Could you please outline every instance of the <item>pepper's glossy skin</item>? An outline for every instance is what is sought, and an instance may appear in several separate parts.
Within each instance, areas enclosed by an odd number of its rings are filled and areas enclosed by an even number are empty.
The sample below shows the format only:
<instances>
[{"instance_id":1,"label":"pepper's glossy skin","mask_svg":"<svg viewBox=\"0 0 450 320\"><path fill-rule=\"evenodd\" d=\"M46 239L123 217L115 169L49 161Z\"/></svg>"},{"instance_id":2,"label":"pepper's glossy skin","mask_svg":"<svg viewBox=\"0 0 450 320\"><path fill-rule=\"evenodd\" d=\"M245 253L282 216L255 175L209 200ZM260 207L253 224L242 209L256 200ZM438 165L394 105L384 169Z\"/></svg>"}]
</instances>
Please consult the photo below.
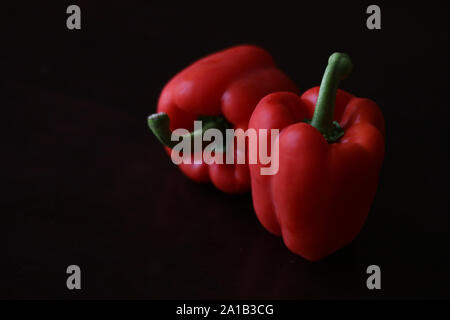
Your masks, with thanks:
<instances>
[{"instance_id":1,"label":"pepper's glossy skin","mask_svg":"<svg viewBox=\"0 0 450 320\"><path fill-rule=\"evenodd\" d=\"M249 123L249 128L262 129L279 129L279 172L272 176L260 175L260 164L250 165L252 192L254 207L259 220L266 229L277 235L281 235L287 247L292 251L311 261L319 260L348 244L356 237L363 225L376 192L379 173L384 155L384 119L380 109L374 102L368 99L358 98L342 90L337 90L334 118L344 130L344 136L334 143L328 143L317 129L302 120L312 118L319 92L319 86L307 91L300 97L292 93L283 92L270 94L261 100L255 109Z\"/></svg>"},{"instance_id":2,"label":"pepper's glossy skin","mask_svg":"<svg viewBox=\"0 0 450 320\"><path fill-rule=\"evenodd\" d=\"M247 45L240 45L212 54L192 64L172 78L163 89L159 99L157 111L167 113L170 119L170 129L183 128L192 130L194 121L200 116L206 116L221 115L236 128L247 129L249 119L259 100L269 93L280 91L299 92L294 83L280 70L276 66L272 57L264 50L258 47ZM238 193L248 191L250 187L250 176L247 164L202 164L181 164L180 168L185 175L198 182L206 182L211 181L220 190L230 193ZM170 149L166 148L169 153Z\"/></svg>"}]
</instances>

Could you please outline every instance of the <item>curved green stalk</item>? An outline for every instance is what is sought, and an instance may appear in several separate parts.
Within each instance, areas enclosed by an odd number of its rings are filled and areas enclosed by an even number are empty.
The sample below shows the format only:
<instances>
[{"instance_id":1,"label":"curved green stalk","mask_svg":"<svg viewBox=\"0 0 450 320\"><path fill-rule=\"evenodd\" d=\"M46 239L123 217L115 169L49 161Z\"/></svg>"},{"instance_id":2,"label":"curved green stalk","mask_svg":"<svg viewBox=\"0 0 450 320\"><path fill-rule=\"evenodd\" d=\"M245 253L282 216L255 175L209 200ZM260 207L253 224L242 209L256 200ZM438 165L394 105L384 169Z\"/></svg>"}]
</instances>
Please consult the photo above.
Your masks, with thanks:
<instances>
[{"instance_id":1,"label":"curved green stalk","mask_svg":"<svg viewBox=\"0 0 450 320\"><path fill-rule=\"evenodd\" d=\"M317 101L313 117L310 124L322 133L326 140L331 143L339 139L345 133L336 121L333 120L336 96L340 81L346 78L352 72L352 64L348 55L344 53L333 53L329 58L327 67L323 76Z\"/></svg>"},{"instance_id":2,"label":"curved green stalk","mask_svg":"<svg viewBox=\"0 0 450 320\"><path fill-rule=\"evenodd\" d=\"M214 128L224 131L228 128L231 128L231 125L226 121L224 117L220 116L210 116L198 117L202 122L202 128L191 132L185 136L183 135L175 137L176 139L172 141L172 132L170 129L170 120L169 116L165 113L164 112L153 114L148 117L148 125L151 130L161 143L169 148L173 148L177 144L184 138L189 137L193 143L196 136L200 136L200 139L203 134L207 129Z\"/></svg>"}]
</instances>

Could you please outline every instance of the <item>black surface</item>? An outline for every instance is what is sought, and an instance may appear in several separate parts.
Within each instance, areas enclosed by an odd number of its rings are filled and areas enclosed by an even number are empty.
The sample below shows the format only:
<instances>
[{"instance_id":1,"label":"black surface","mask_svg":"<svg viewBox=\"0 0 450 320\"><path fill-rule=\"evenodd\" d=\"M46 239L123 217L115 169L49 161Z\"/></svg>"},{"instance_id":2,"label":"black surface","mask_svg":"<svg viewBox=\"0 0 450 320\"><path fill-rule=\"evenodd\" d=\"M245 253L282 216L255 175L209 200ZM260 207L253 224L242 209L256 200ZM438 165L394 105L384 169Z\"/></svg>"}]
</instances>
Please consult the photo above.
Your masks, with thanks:
<instances>
[{"instance_id":1,"label":"black surface","mask_svg":"<svg viewBox=\"0 0 450 320\"><path fill-rule=\"evenodd\" d=\"M449 35L446 8L440 3L422 5L409 3L393 7L382 5L382 30L370 31L365 26L367 3L353 6L333 2L289 5L281 3L248 5L212 2L208 5L159 6L140 1L94 4L88 1L75 1L82 9L82 31L68 31L65 25L67 3L31 3L19 7L2 9L1 50L2 71L1 82L2 127L5 131L2 157L3 207L0 220L6 248L2 263L0 298L251 298L449 298L450 275L448 141L448 57L446 45ZM288 251L280 239L268 233L258 222L253 212L250 194L236 196L223 194L211 186L192 183L172 163L146 126L146 117L153 112L161 89L171 76L193 61L208 53L239 43L257 44L267 49L302 91L319 84L329 53L336 51L346 51L352 58L355 68L350 78L342 83L342 88L355 94L375 100L383 110L387 124L386 152L377 195L363 230L351 245L320 262L310 263ZM66 266L76 264L82 268L82 291L69 291L66 287ZM369 291L366 287L366 266L378 264L382 272L382 291Z\"/></svg>"}]
</instances>

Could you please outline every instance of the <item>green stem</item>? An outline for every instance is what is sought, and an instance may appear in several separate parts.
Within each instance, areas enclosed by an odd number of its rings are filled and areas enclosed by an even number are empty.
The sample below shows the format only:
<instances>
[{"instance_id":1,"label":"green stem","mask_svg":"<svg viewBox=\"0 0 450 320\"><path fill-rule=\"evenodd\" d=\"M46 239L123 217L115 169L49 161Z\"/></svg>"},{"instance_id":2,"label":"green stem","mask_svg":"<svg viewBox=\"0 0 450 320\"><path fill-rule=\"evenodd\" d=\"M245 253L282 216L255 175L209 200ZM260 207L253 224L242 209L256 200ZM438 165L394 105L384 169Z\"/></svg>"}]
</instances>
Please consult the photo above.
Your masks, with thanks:
<instances>
[{"instance_id":1,"label":"green stem","mask_svg":"<svg viewBox=\"0 0 450 320\"><path fill-rule=\"evenodd\" d=\"M193 144L195 137L200 136L200 140L205 131L211 128L215 128L223 131L228 128L231 128L231 125L226 121L224 117L218 116L212 116L198 117L202 122L202 128L191 132L185 136L177 136L178 139L174 141L171 139L172 135L172 131L170 129L170 120L169 116L165 113L164 112L153 114L148 117L148 124L151 130L161 143L167 147L172 148L187 136L191 139Z\"/></svg>"},{"instance_id":2,"label":"green stem","mask_svg":"<svg viewBox=\"0 0 450 320\"><path fill-rule=\"evenodd\" d=\"M336 121L333 122L334 110L336 97L336 93L338 89L340 80L344 79L351 73L352 67L351 61L348 55L344 53L333 53L329 58L327 67L323 76L317 101L313 117L310 124L322 133L326 140L330 143L339 139L344 133L342 129Z\"/></svg>"}]
</instances>

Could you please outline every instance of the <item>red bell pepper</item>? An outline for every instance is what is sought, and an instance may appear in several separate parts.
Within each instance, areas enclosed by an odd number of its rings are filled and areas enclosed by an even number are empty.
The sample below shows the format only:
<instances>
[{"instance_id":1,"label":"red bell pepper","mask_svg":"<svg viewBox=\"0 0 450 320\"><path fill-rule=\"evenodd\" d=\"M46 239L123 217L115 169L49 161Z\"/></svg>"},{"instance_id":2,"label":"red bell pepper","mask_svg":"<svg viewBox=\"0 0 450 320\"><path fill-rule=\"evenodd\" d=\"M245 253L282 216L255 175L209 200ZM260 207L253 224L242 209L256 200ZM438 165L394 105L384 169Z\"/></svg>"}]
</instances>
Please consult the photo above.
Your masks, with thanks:
<instances>
[{"instance_id":1,"label":"red bell pepper","mask_svg":"<svg viewBox=\"0 0 450 320\"><path fill-rule=\"evenodd\" d=\"M260 129L279 129L279 170L276 175L266 176L260 174L261 163L250 165L252 192L254 207L259 220L266 229L277 235L281 235L287 247L293 252L311 261L316 261L345 246L356 237L363 225L376 192L379 174L384 154L384 118L378 106L371 100L357 97L338 89L339 81L348 76L353 66L347 54L335 53L330 58L320 87L309 89L300 97L292 93L281 92L268 95L260 101L253 113L249 123L249 128Z\"/></svg>"},{"instance_id":2,"label":"red bell pepper","mask_svg":"<svg viewBox=\"0 0 450 320\"><path fill-rule=\"evenodd\" d=\"M258 47L247 45L241 45L218 52L201 59L184 69L169 81L162 91L158 102L157 113L149 117L148 122L150 128L157 137L166 147L168 154L175 144L170 139L172 130L179 128L192 130L194 120L203 119L203 128L238 128L247 129L249 119L254 109L261 98L270 93L278 91L299 92L294 83L280 70L276 66L272 57L264 50ZM180 168L185 175L198 182L204 182L211 181L219 189L233 194L250 190L250 176L247 164L207 164L203 162L200 164L179 164Z\"/></svg>"}]
</instances>

